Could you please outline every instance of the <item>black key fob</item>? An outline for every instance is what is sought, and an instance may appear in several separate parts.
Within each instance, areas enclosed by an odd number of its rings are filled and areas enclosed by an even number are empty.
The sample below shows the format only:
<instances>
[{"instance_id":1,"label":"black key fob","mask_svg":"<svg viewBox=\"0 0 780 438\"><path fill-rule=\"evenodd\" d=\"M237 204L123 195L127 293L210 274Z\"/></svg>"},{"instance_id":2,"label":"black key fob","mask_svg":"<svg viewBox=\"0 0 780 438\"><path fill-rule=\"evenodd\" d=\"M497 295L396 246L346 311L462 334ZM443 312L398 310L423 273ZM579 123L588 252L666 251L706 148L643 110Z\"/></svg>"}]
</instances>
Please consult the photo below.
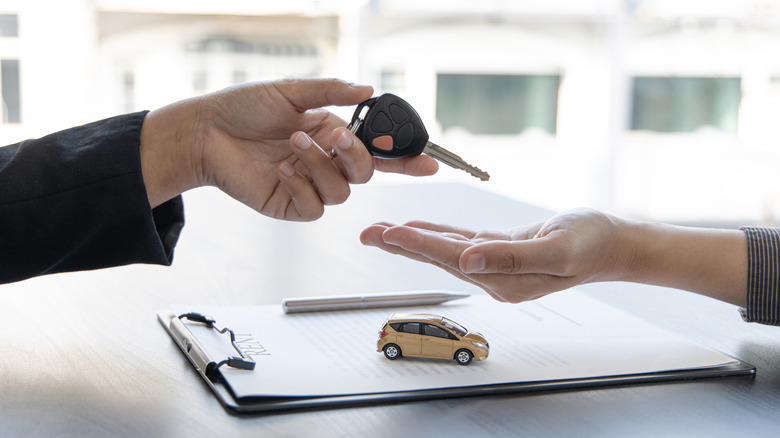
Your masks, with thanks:
<instances>
[{"instance_id":1,"label":"black key fob","mask_svg":"<svg viewBox=\"0 0 780 438\"><path fill-rule=\"evenodd\" d=\"M348 127L364 144L372 155L387 158L398 158L422 154L428 141L429 136L419 116L412 106L401 98L393 94L387 93L365 101L358 105Z\"/></svg>"}]
</instances>

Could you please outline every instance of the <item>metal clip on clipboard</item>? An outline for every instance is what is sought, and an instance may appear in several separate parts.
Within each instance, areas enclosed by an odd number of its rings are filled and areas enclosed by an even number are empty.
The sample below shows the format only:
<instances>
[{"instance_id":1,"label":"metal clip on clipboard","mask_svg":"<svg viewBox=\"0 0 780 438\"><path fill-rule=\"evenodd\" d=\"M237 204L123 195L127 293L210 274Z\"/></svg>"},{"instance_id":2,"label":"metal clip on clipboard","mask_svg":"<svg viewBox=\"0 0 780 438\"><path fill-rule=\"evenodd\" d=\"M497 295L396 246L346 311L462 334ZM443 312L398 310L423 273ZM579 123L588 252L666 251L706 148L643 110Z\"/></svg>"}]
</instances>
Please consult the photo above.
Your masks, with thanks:
<instances>
[{"instance_id":1,"label":"metal clip on clipboard","mask_svg":"<svg viewBox=\"0 0 780 438\"><path fill-rule=\"evenodd\" d=\"M245 370L254 370L256 363L251 357L244 353L236 343L234 331L226 327L220 328L216 326L214 318L197 313L186 313L170 319L170 330L180 344L185 350L195 365L208 376L213 375L221 366L226 365L230 367ZM206 351L195 338L182 321L184 319L200 323L214 329L221 334L229 332L231 343L233 347L240 356L232 356L218 362L212 359Z\"/></svg>"}]
</instances>

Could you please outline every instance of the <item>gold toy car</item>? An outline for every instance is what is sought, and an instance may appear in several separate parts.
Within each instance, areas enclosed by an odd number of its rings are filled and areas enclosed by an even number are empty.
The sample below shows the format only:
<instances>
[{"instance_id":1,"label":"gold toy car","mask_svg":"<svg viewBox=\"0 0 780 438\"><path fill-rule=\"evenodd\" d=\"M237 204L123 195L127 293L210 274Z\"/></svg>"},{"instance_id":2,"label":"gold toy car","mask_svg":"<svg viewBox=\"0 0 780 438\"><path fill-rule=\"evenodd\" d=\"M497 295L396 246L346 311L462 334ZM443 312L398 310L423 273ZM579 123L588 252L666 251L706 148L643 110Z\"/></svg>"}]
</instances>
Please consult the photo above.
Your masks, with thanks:
<instances>
[{"instance_id":1,"label":"gold toy car","mask_svg":"<svg viewBox=\"0 0 780 438\"><path fill-rule=\"evenodd\" d=\"M441 316L426 314L412 314L400 313L391 315L385 322L380 330L377 345L377 351L382 352L389 360L394 360L402 356L448 359L454 359L459 365L468 365L474 359L478 361L485 360L489 353L489 344L481 334L469 331L453 321Z\"/></svg>"}]
</instances>

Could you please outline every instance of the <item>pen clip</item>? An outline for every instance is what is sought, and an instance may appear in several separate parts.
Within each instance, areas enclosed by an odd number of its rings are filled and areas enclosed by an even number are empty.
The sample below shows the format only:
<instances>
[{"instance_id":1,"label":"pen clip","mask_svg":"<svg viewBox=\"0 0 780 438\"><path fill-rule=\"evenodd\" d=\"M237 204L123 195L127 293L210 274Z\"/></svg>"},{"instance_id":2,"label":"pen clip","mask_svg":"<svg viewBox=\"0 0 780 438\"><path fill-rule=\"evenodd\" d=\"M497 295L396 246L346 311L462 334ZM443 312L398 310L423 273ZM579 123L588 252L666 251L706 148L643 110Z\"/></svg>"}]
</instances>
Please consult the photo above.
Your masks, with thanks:
<instances>
[{"instance_id":1,"label":"pen clip","mask_svg":"<svg viewBox=\"0 0 780 438\"><path fill-rule=\"evenodd\" d=\"M220 368L221 366L226 365L233 368L245 370L254 370L256 363L251 357L243 352L236 342L234 331L227 327L220 328L216 326L216 321L211 317L199 313L192 312L181 314L176 318L180 321L184 319L206 325L208 328L212 328L221 334L228 332L230 337L231 343L233 347L240 356L232 356L217 363L210 360L203 360L205 367L204 373L208 374L212 373ZM185 343L189 352L191 345L189 341L185 339Z\"/></svg>"}]
</instances>

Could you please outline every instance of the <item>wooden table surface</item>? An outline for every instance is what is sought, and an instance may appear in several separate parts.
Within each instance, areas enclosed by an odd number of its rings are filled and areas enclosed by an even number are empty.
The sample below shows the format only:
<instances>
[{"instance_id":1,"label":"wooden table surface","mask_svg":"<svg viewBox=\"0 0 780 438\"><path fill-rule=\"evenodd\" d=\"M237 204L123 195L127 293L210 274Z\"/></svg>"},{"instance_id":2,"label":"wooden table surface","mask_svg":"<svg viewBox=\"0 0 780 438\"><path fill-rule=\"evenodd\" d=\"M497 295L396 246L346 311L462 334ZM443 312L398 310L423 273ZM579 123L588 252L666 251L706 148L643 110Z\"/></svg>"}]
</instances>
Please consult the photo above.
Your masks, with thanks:
<instances>
[{"instance_id":1,"label":"wooden table surface","mask_svg":"<svg viewBox=\"0 0 780 438\"><path fill-rule=\"evenodd\" d=\"M551 436L573 437L644 436L773 436L780 423L780 328L743 323L735 307L676 290L623 283L596 284L580 288L591 295L700 343L753 364L758 369L755 377L735 377L602 389L467 398L244 417L228 415L156 320L156 312L174 304L277 304L285 297L442 289L482 292L435 268L362 246L357 238L364 226L383 220L395 222L422 219L478 228L503 228L549 218L549 212L466 185L370 184L356 188L347 204L329 208L321 220L311 223L287 223L264 218L213 189L201 189L185 195L187 222L172 267L138 265L97 271L47 276L0 287L3 328L0 332L0 437L115 436L142 437L213 436L332 436L413 437L425 434L448 436Z\"/></svg>"}]
</instances>

